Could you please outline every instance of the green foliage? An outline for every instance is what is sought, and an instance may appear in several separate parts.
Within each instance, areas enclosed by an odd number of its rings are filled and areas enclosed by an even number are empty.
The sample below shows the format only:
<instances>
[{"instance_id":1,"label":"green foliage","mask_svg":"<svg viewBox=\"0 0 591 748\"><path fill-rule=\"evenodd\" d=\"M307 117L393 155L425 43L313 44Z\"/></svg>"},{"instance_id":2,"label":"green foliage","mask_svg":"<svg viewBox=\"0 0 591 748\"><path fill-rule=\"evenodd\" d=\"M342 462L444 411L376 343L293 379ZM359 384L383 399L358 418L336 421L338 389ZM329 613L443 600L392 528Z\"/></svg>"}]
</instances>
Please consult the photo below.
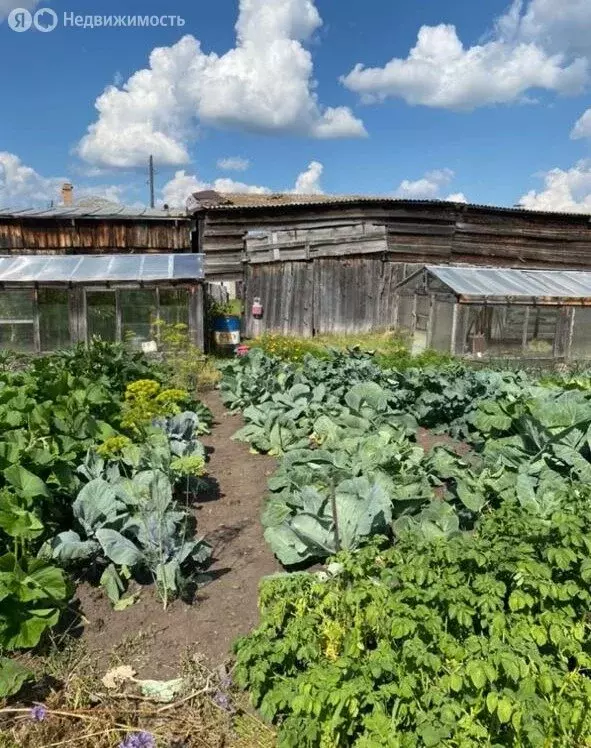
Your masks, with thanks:
<instances>
[{"instance_id":1,"label":"green foliage","mask_svg":"<svg viewBox=\"0 0 591 748\"><path fill-rule=\"evenodd\" d=\"M34 677L32 671L19 663L8 658L0 657L0 700L18 693L27 681L31 680Z\"/></svg>"},{"instance_id":2,"label":"green foliage","mask_svg":"<svg viewBox=\"0 0 591 748\"><path fill-rule=\"evenodd\" d=\"M324 574L279 575L264 582L261 592L261 622L258 629L237 643L236 681L249 689L263 716L279 724L279 746L475 746L563 747L582 745L591 731L591 683L587 675L591 662L588 614L590 595L591 502L586 487L563 494L552 512L538 515L509 500L498 510L483 517L474 532L427 539L407 527L394 547L372 545L354 553L342 553Z\"/></svg>"},{"instance_id":3,"label":"green foliage","mask_svg":"<svg viewBox=\"0 0 591 748\"><path fill-rule=\"evenodd\" d=\"M169 389L163 389L159 382L152 380L139 380L127 385L122 410L121 426L133 433L139 434L154 421L154 419L178 414L182 411L181 404L186 404L189 400L189 395L185 390Z\"/></svg>"},{"instance_id":4,"label":"green foliage","mask_svg":"<svg viewBox=\"0 0 591 748\"><path fill-rule=\"evenodd\" d=\"M194 525L188 512L180 508L173 499L173 486L165 473L153 470L136 473L131 479L121 479L109 482L100 478L93 480L82 489L73 506L77 527L73 530L61 533L48 543L45 553L65 566L90 566L102 572L102 581L112 599L117 600L126 587L126 582L131 578L141 581L147 576L156 583L165 606L170 598L186 591L189 585L195 581L199 570L210 557L211 549L205 542L193 538Z\"/></svg>"},{"instance_id":5,"label":"green foliage","mask_svg":"<svg viewBox=\"0 0 591 748\"><path fill-rule=\"evenodd\" d=\"M95 379L105 377L114 392L122 394L128 382L148 378L163 382L166 374L141 352L129 350L124 344L106 342L96 337L87 344L81 343L69 349L47 356L33 360L31 370L34 377L38 380L49 381L60 377L66 372L75 377Z\"/></svg>"},{"instance_id":6,"label":"green foliage","mask_svg":"<svg viewBox=\"0 0 591 748\"><path fill-rule=\"evenodd\" d=\"M207 307L208 311L208 316L212 318L219 317L240 317L242 314L243 306L240 299L230 299L225 302L221 302L215 301L208 297L208 303Z\"/></svg>"},{"instance_id":7,"label":"green foliage","mask_svg":"<svg viewBox=\"0 0 591 748\"><path fill-rule=\"evenodd\" d=\"M183 324L167 324L160 320L156 324L156 336L158 340L163 363L167 373L167 381L172 388L185 390L192 394L198 391L210 390L218 384L221 375L213 360L204 354L195 344L191 338L188 326Z\"/></svg>"},{"instance_id":8,"label":"green foliage","mask_svg":"<svg viewBox=\"0 0 591 748\"><path fill-rule=\"evenodd\" d=\"M326 358L328 354L327 350L320 347L312 341L305 339L287 337L275 334L267 333L260 338L252 342L253 348L262 350L266 354L287 362L301 362L307 355L319 358Z\"/></svg>"}]
</instances>

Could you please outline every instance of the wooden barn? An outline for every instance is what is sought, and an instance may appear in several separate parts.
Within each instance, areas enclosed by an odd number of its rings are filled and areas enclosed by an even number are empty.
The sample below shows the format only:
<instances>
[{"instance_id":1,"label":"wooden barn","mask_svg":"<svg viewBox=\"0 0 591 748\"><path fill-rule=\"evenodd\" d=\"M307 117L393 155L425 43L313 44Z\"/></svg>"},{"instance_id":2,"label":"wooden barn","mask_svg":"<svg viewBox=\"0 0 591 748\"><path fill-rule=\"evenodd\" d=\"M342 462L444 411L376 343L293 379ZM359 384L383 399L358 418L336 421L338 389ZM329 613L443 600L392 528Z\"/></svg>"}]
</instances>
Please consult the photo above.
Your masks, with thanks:
<instances>
[{"instance_id":1,"label":"wooden barn","mask_svg":"<svg viewBox=\"0 0 591 748\"><path fill-rule=\"evenodd\" d=\"M425 265L459 265L551 269L583 269L591 267L591 228L589 216L541 212L434 201L414 201L354 196L252 195L234 195L211 192L193 194L186 206L197 222L196 250L205 254L208 280L243 281L243 294L247 311L256 297L261 299L264 310L262 330L307 336L337 332L356 332L399 326L399 283ZM258 328L247 313L244 328L248 336Z\"/></svg>"}]
</instances>

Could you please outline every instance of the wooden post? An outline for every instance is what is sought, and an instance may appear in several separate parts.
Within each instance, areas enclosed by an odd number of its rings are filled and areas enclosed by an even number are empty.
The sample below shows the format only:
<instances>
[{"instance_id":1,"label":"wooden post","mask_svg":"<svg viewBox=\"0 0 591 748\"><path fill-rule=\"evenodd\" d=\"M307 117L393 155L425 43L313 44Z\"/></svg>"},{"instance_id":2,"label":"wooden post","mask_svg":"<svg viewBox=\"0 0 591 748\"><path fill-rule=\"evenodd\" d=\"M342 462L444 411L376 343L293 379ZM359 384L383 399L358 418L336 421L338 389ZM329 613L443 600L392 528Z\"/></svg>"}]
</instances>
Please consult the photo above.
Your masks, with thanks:
<instances>
[{"instance_id":1,"label":"wooden post","mask_svg":"<svg viewBox=\"0 0 591 748\"><path fill-rule=\"evenodd\" d=\"M120 290L115 290L116 312L116 342L122 342L122 311L121 300L120 296L121 292Z\"/></svg>"},{"instance_id":2,"label":"wooden post","mask_svg":"<svg viewBox=\"0 0 591 748\"><path fill-rule=\"evenodd\" d=\"M433 325L435 317L435 309L436 303L434 294L430 294L430 302L428 322L427 326L426 341L426 348L428 349L431 347L433 335Z\"/></svg>"},{"instance_id":3,"label":"wooden post","mask_svg":"<svg viewBox=\"0 0 591 748\"><path fill-rule=\"evenodd\" d=\"M41 353L41 348L39 308L39 299L38 288L35 286L33 296L33 321L34 343L35 350L37 353Z\"/></svg>"},{"instance_id":4,"label":"wooden post","mask_svg":"<svg viewBox=\"0 0 591 748\"><path fill-rule=\"evenodd\" d=\"M204 308L204 298L203 283L200 283L190 288L189 303L189 316L190 334L192 342L203 352L205 348Z\"/></svg>"},{"instance_id":5,"label":"wooden post","mask_svg":"<svg viewBox=\"0 0 591 748\"><path fill-rule=\"evenodd\" d=\"M451 331L450 352L452 356L456 356L456 337L458 328L458 324L459 304L455 303L453 308L452 323Z\"/></svg>"},{"instance_id":6,"label":"wooden post","mask_svg":"<svg viewBox=\"0 0 591 748\"><path fill-rule=\"evenodd\" d=\"M525 310L524 321L524 325L522 335L522 352L524 355L527 351L529 325L530 307L528 306Z\"/></svg>"},{"instance_id":7,"label":"wooden post","mask_svg":"<svg viewBox=\"0 0 591 748\"><path fill-rule=\"evenodd\" d=\"M571 359L572 353L572 348L574 333L574 325L575 321L576 311L575 307L571 307L569 310L569 316L568 333L566 342L565 355L565 360L568 361Z\"/></svg>"}]
</instances>

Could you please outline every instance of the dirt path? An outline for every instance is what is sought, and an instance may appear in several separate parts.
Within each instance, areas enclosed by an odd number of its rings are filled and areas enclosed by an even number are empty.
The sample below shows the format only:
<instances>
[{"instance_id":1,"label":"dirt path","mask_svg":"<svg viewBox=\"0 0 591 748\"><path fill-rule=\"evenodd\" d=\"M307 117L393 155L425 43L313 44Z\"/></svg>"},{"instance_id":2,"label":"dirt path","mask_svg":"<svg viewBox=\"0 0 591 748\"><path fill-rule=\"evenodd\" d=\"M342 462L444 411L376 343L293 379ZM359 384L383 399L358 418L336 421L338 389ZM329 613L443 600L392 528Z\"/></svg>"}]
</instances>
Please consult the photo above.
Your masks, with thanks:
<instances>
[{"instance_id":1,"label":"dirt path","mask_svg":"<svg viewBox=\"0 0 591 748\"><path fill-rule=\"evenodd\" d=\"M214 413L215 423L212 434L202 439L209 453L208 472L212 479L211 490L197 505L198 529L214 547L215 561L210 570L215 579L199 591L197 599L192 607L176 600L165 612L151 589L144 590L138 603L123 612L113 612L102 591L86 587L79 590L84 615L89 619L83 637L90 649L109 652L119 646L119 655L145 676L164 679L177 673L179 659L186 650L204 655L212 664L219 664L227 657L233 641L256 625L258 619L257 602L258 585L261 577L278 571L279 567L264 540L259 516L268 478L275 468L275 459L251 454L247 445L231 441L231 437L243 424L241 417L229 414L224 408L216 391L202 398Z\"/></svg>"}]
</instances>

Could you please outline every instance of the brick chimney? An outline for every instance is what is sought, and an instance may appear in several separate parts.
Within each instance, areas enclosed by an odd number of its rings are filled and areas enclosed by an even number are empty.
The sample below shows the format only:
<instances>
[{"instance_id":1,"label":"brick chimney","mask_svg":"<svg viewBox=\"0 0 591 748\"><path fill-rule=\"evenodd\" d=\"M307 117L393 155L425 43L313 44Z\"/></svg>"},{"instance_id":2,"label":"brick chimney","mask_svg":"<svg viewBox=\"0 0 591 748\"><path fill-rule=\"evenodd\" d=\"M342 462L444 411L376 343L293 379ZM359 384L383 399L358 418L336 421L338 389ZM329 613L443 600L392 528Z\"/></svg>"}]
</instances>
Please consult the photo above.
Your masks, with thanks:
<instances>
[{"instance_id":1,"label":"brick chimney","mask_svg":"<svg viewBox=\"0 0 591 748\"><path fill-rule=\"evenodd\" d=\"M73 201L73 185L70 183L64 183L61 189L62 202L64 206L71 206Z\"/></svg>"}]
</instances>

